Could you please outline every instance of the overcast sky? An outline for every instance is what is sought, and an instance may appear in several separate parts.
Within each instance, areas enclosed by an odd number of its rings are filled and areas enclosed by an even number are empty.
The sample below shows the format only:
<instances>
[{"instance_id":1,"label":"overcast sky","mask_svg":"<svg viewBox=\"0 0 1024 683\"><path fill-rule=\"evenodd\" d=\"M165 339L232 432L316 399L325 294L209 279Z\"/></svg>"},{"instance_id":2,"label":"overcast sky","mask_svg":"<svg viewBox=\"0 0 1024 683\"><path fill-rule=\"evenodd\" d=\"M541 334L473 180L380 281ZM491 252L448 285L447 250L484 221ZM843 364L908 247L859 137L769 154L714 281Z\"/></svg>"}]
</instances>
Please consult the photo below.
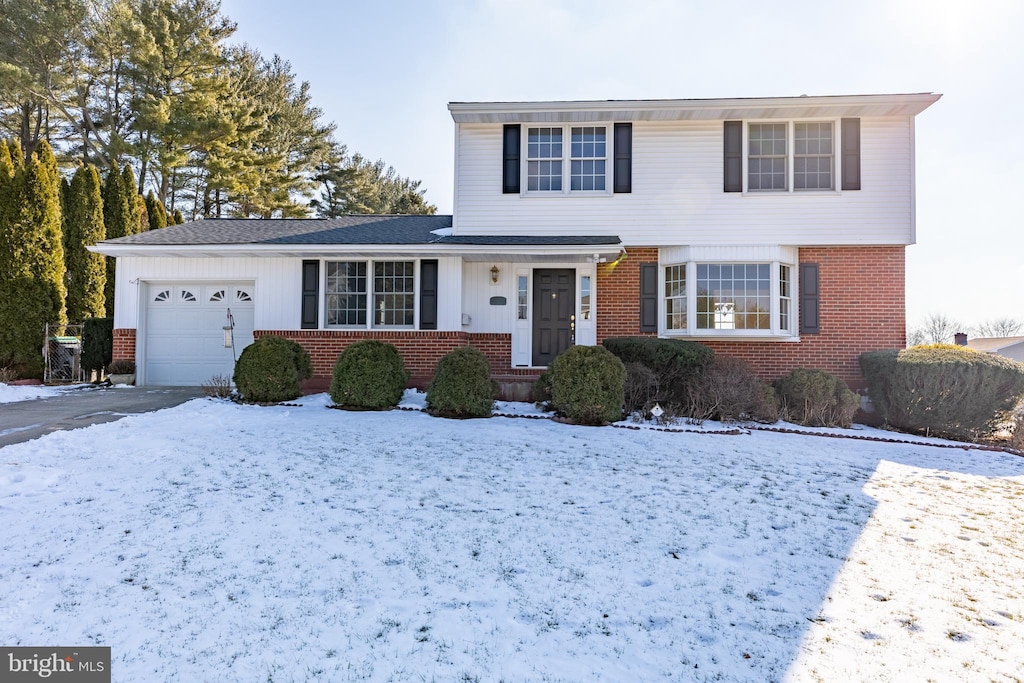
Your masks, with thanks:
<instances>
[{"instance_id":1,"label":"overcast sky","mask_svg":"<svg viewBox=\"0 0 1024 683\"><path fill-rule=\"evenodd\" d=\"M239 26L234 40L289 60L299 79L310 81L315 103L338 125L337 139L369 158L382 158L404 175L423 180L427 198L443 213L452 212L453 123L445 105L450 101L694 98L937 92L944 97L917 118L917 245L907 248L908 323L913 326L930 313L942 313L970 324L998 317L1024 318L1024 226L1020 207L1024 191L1013 183L1024 178L1024 2L1020 0L886 0L785 2L600 0L292 1L223 0L222 8Z\"/></svg>"}]
</instances>

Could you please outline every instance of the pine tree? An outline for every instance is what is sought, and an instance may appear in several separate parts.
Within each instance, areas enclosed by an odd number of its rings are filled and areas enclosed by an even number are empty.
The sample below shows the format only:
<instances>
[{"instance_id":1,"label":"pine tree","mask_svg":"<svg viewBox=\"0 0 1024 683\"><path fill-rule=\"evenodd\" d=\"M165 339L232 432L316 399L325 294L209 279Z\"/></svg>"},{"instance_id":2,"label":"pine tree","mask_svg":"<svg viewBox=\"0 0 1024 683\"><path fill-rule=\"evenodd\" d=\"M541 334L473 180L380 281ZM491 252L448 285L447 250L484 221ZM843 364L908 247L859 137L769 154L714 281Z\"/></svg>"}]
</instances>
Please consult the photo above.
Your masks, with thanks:
<instances>
[{"instance_id":1,"label":"pine tree","mask_svg":"<svg viewBox=\"0 0 1024 683\"><path fill-rule=\"evenodd\" d=\"M17 171L9 187L6 225L11 259L1 277L0 294L6 303L0 314L0 326L3 330L2 347L6 363L13 363L21 376L40 377L43 371L43 359L40 353L46 323L62 325L66 322L63 249L61 233L60 198L60 178L51 148L43 139L24 167Z\"/></svg>"},{"instance_id":2,"label":"pine tree","mask_svg":"<svg viewBox=\"0 0 1024 683\"><path fill-rule=\"evenodd\" d=\"M135 194L135 203L137 208L138 222L138 232L140 233L150 230L147 206L144 197L139 194Z\"/></svg>"},{"instance_id":3,"label":"pine tree","mask_svg":"<svg viewBox=\"0 0 1024 683\"><path fill-rule=\"evenodd\" d=\"M105 316L104 288L106 279L106 266L102 255L89 252L86 247L105 239L100 177L98 170L93 165L79 167L73 178L69 192L64 223L65 227L65 256L67 279L67 310L69 321L81 322L88 318Z\"/></svg>"},{"instance_id":4,"label":"pine tree","mask_svg":"<svg viewBox=\"0 0 1024 683\"><path fill-rule=\"evenodd\" d=\"M150 230L163 228L167 226L168 218L166 210L161 202L160 203L151 189L145 197L145 202Z\"/></svg>"},{"instance_id":5,"label":"pine tree","mask_svg":"<svg viewBox=\"0 0 1024 683\"><path fill-rule=\"evenodd\" d=\"M126 194L123 190L122 174L115 162L108 171L103 188L103 218L105 229L105 239L113 239L134 233L129 231L131 209L134 204L130 205ZM116 259L112 257L106 257L106 274L104 291L105 307L106 311L113 312L114 308L114 300L116 269Z\"/></svg>"},{"instance_id":6,"label":"pine tree","mask_svg":"<svg viewBox=\"0 0 1024 683\"><path fill-rule=\"evenodd\" d=\"M173 224L177 225L185 223L183 215L180 209L175 209L173 213Z\"/></svg>"}]
</instances>

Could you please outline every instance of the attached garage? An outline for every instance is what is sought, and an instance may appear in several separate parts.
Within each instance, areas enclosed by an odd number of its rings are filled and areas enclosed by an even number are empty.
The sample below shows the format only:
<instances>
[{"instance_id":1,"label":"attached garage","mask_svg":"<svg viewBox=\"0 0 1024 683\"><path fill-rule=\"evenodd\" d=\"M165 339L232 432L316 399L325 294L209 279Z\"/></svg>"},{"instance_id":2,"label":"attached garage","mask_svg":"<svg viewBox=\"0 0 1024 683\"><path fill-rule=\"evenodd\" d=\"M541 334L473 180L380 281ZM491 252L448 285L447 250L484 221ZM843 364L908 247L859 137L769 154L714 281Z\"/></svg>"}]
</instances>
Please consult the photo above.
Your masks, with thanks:
<instances>
[{"instance_id":1,"label":"attached garage","mask_svg":"<svg viewBox=\"0 0 1024 683\"><path fill-rule=\"evenodd\" d=\"M253 341L255 300L254 282L179 283L149 283L146 288L143 329L139 347L140 383L158 386L200 386L216 375L232 377L236 356ZM225 328L233 322L233 349L225 345Z\"/></svg>"}]
</instances>

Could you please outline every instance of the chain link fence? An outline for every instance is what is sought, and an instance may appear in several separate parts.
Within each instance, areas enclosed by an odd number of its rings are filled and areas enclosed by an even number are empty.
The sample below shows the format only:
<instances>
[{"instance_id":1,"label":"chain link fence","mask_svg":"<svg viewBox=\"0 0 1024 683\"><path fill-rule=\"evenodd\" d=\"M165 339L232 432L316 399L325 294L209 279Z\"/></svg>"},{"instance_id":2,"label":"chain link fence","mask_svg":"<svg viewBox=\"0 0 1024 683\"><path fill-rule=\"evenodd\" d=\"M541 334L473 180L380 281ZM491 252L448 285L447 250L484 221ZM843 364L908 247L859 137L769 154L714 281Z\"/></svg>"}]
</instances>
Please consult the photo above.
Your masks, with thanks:
<instances>
[{"instance_id":1,"label":"chain link fence","mask_svg":"<svg viewBox=\"0 0 1024 683\"><path fill-rule=\"evenodd\" d=\"M84 372L81 365L83 325L61 325L48 323L45 327L45 341L43 347L43 354L45 363L44 382L48 383L69 382L80 382L84 380Z\"/></svg>"}]
</instances>

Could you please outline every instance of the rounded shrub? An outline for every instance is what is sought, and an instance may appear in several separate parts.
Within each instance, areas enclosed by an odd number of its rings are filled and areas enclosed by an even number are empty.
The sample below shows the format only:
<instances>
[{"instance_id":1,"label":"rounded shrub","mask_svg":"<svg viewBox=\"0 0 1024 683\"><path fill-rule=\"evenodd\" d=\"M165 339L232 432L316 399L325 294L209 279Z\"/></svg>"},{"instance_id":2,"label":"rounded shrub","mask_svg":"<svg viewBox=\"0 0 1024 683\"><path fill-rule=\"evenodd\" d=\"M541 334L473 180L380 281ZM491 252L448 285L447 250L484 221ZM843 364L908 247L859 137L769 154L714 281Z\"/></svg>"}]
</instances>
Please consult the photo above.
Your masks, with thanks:
<instances>
[{"instance_id":1,"label":"rounded shrub","mask_svg":"<svg viewBox=\"0 0 1024 683\"><path fill-rule=\"evenodd\" d=\"M573 346L556 357L550 368L553 406L576 423L593 425L617 421L622 418L623 390L626 372L622 362L606 348L599 346Z\"/></svg>"},{"instance_id":2,"label":"rounded shrub","mask_svg":"<svg viewBox=\"0 0 1024 683\"><path fill-rule=\"evenodd\" d=\"M535 403L546 403L550 402L552 398L551 371L549 369L543 371L536 379L532 387L532 396Z\"/></svg>"},{"instance_id":3,"label":"rounded shrub","mask_svg":"<svg viewBox=\"0 0 1024 683\"><path fill-rule=\"evenodd\" d=\"M361 340L346 348L339 357L334 369L329 395L336 404L345 407L378 410L394 407L399 403L409 377L400 354L393 345L375 340Z\"/></svg>"},{"instance_id":4,"label":"rounded shrub","mask_svg":"<svg viewBox=\"0 0 1024 683\"><path fill-rule=\"evenodd\" d=\"M954 345L929 345L900 350L868 352L860 356L861 369L867 381L872 402L886 422L901 430L939 435L959 439L976 439L993 433L1004 423L1024 396L1024 363Z\"/></svg>"},{"instance_id":5,"label":"rounded shrub","mask_svg":"<svg viewBox=\"0 0 1024 683\"><path fill-rule=\"evenodd\" d=\"M437 416L463 418L490 417L493 405L494 389L490 377L490 365L485 355L473 347L461 347L445 355L439 362L427 393L426 400L429 413Z\"/></svg>"},{"instance_id":6,"label":"rounded shrub","mask_svg":"<svg viewBox=\"0 0 1024 683\"><path fill-rule=\"evenodd\" d=\"M680 407L686 403L690 391L689 387L714 358L714 352L708 347L694 341L648 337L615 337L606 339L601 343L625 364L628 372L632 364L643 365L650 373L635 368L627 377L628 392L627 408L629 413L638 409L636 391L639 382L642 386L645 377L650 380L643 391L654 390L647 398L648 402L657 401L665 407Z\"/></svg>"},{"instance_id":7,"label":"rounded shrub","mask_svg":"<svg viewBox=\"0 0 1024 683\"><path fill-rule=\"evenodd\" d=\"M260 338L243 350L236 363L233 380L240 395L244 400L254 402L280 402L294 399L301 395L301 381L311 376L311 367L308 353L295 342L274 336L266 336Z\"/></svg>"},{"instance_id":8,"label":"rounded shrub","mask_svg":"<svg viewBox=\"0 0 1024 683\"><path fill-rule=\"evenodd\" d=\"M784 418L794 423L811 426L849 428L860 405L860 397L848 387L844 381L826 372L819 370L798 368L775 381L774 386L780 402Z\"/></svg>"}]
</instances>

